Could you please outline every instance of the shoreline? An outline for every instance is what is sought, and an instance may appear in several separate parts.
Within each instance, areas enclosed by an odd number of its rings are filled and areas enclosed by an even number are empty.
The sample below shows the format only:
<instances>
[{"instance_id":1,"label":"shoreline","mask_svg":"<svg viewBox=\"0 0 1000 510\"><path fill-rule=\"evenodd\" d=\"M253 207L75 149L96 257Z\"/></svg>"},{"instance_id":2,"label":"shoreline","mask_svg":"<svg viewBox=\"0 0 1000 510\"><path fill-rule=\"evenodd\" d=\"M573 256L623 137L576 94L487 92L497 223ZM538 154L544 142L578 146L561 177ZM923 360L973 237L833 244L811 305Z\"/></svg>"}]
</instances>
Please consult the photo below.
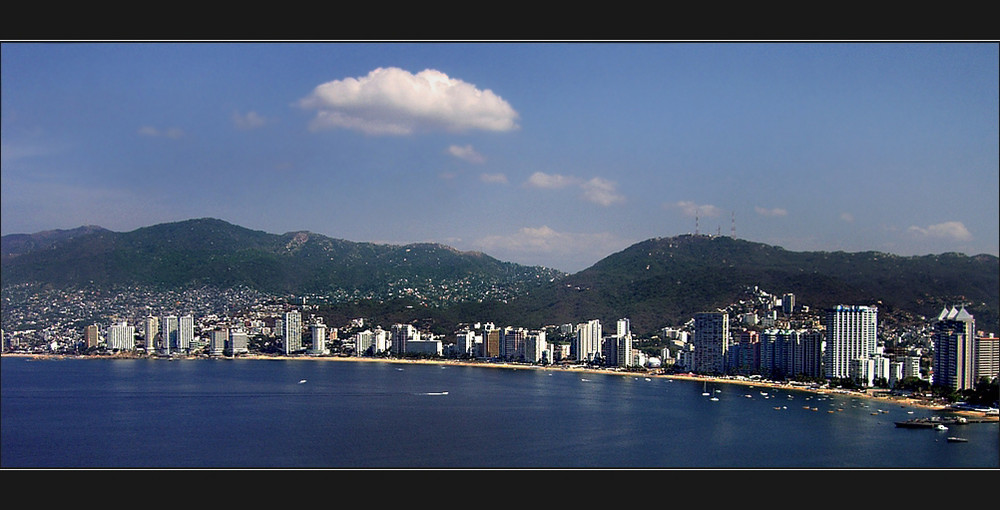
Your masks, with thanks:
<instances>
[{"instance_id":1,"label":"shoreline","mask_svg":"<svg viewBox=\"0 0 1000 510\"><path fill-rule=\"evenodd\" d=\"M1000 417L988 415L983 412L951 408L946 405L908 397L899 397L848 390L796 386L788 383L760 380L744 380L689 374L660 374L552 365L534 365L503 362L494 363L474 361L442 359L437 360L366 357L326 356L307 356L263 355L256 354L233 357L215 357L187 356L168 359L187 360L203 360L207 359L228 360L274 360L297 361L372 362L407 364L421 364L513 369L518 370L541 370L575 372L598 375L626 376L694 381L701 381L714 384L732 384L758 388L792 390L815 394L847 396L935 411L939 411L980 418L987 422L1000 422ZM54 354L2 353L1 357L16 357L38 359L162 359L154 357L140 356L93 356Z\"/></svg>"}]
</instances>

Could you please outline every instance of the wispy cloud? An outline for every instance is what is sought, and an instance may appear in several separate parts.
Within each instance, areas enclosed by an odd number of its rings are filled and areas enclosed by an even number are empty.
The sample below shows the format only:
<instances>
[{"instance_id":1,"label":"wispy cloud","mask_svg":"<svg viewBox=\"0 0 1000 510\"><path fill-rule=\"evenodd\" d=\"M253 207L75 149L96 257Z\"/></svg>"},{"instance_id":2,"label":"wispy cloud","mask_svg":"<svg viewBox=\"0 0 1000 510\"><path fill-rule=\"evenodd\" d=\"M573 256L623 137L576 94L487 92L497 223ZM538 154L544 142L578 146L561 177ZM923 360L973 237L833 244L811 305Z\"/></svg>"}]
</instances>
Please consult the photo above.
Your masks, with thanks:
<instances>
[{"instance_id":1,"label":"wispy cloud","mask_svg":"<svg viewBox=\"0 0 1000 510\"><path fill-rule=\"evenodd\" d=\"M480 164L485 163L485 157L479 153L470 145L462 146L452 145L446 150L449 154L455 157L471 163Z\"/></svg>"},{"instance_id":2,"label":"wispy cloud","mask_svg":"<svg viewBox=\"0 0 1000 510\"><path fill-rule=\"evenodd\" d=\"M505 131L517 129L518 114L508 103L489 89L483 90L461 80L452 78L440 71L429 69L413 74L397 67L375 69L365 76L331 81L317 86L312 93L298 102L299 107L317 111L310 129L343 128L357 130L374 135L406 135L416 132L442 130L452 132L462 132L470 130Z\"/></svg>"},{"instance_id":3,"label":"wispy cloud","mask_svg":"<svg viewBox=\"0 0 1000 510\"><path fill-rule=\"evenodd\" d=\"M723 211L719 207L709 204L697 204L692 201L679 201L672 204L665 204L664 207L670 209L678 209L686 216L693 217L697 216L708 217L716 217L721 216Z\"/></svg>"},{"instance_id":4,"label":"wispy cloud","mask_svg":"<svg viewBox=\"0 0 1000 510\"><path fill-rule=\"evenodd\" d=\"M966 228L962 222L956 221L949 221L924 227L914 226L909 227L908 231L913 234L921 237L962 241L971 240L973 237L970 231Z\"/></svg>"},{"instance_id":5,"label":"wispy cloud","mask_svg":"<svg viewBox=\"0 0 1000 510\"><path fill-rule=\"evenodd\" d=\"M173 128L161 129L151 126L144 126L139 128L138 132L140 135L154 137L164 137L174 139L181 138L185 133L179 128Z\"/></svg>"},{"instance_id":6,"label":"wispy cloud","mask_svg":"<svg viewBox=\"0 0 1000 510\"><path fill-rule=\"evenodd\" d=\"M507 184L508 180L505 174L501 173L492 174L484 173L480 175L480 179L484 182L491 183Z\"/></svg>"},{"instance_id":7,"label":"wispy cloud","mask_svg":"<svg viewBox=\"0 0 1000 510\"><path fill-rule=\"evenodd\" d=\"M244 114L235 111L232 118L236 127L243 130L258 128L264 126L266 123L266 119L253 111L251 111Z\"/></svg>"},{"instance_id":8,"label":"wispy cloud","mask_svg":"<svg viewBox=\"0 0 1000 510\"><path fill-rule=\"evenodd\" d=\"M475 244L477 248L494 255L520 259L538 259L555 258L570 261L577 267L559 269L568 270L578 270L610 254L622 249L630 243L614 234L606 232L594 233L577 233L559 232L547 226L525 227L511 234L486 236L477 240Z\"/></svg>"},{"instance_id":9,"label":"wispy cloud","mask_svg":"<svg viewBox=\"0 0 1000 510\"><path fill-rule=\"evenodd\" d=\"M600 205L607 206L624 201L624 197L617 192L615 183L604 179L595 177L581 185L584 191L584 198Z\"/></svg>"},{"instance_id":10,"label":"wispy cloud","mask_svg":"<svg viewBox=\"0 0 1000 510\"><path fill-rule=\"evenodd\" d=\"M547 174L543 172L534 172L523 185L528 188L547 189L560 189L568 187L578 187L582 190L584 199L600 205L607 206L624 201L625 197L618 192L616 183L602 178L596 177L586 181L576 177L557 174Z\"/></svg>"},{"instance_id":11,"label":"wispy cloud","mask_svg":"<svg viewBox=\"0 0 1000 510\"><path fill-rule=\"evenodd\" d=\"M572 177L556 174L548 174L541 172L534 172L525 183L525 187L545 189L557 189L564 188L568 186L577 185L580 183L580 179Z\"/></svg>"},{"instance_id":12,"label":"wispy cloud","mask_svg":"<svg viewBox=\"0 0 1000 510\"><path fill-rule=\"evenodd\" d=\"M774 217L781 217L787 215L787 210L780 208L775 208L769 209L757 206L759 207L755 207L755 211L761 216Z\"/></svg>"}]
</instances>

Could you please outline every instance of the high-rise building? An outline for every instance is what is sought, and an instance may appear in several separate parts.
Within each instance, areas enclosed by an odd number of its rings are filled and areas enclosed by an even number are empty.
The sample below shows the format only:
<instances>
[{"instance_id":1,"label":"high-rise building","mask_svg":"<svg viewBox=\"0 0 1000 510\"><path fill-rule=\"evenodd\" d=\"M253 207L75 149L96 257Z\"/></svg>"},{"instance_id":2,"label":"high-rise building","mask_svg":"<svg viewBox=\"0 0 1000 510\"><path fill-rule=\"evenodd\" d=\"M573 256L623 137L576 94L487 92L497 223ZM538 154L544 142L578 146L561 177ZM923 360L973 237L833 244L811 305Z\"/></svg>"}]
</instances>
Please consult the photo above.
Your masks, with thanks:
<instances>
[{"instance_id":1,"label":"high-rise building","mask_svg":"<svg viewBox=\"0 0 1000 510\"><path fill-rule=\"evenodd\" d=\"M974 353L975 331L974 318L964 308L958 309L945 307L939 315L933 326L932 340L934 348L933 363L933 385L959 390L973 389L975 385L975 372Z\"/></svg>"},{"instance_id":2,"label":"high-rise building","mask_svg":"<svg viewBox=\"0 0 1000 510\"><path fill-rule=\"evenodd\" d=\"M226 344L230 337L228 329L216 329L210 332L210 338L209 349L211 355L220 356L224 354L226 349Z\"/></svg>"},{"instance_id":3,"label":"high-rise building","mask_svg":"<svg viewBox=\"0 0 1000 510\"><path fill-rule=\"evenodd\" d=\"M248 337L246 332L241 329L229 329L229 349L233 355L249 352L248 343Z\"/></svg>"},{"instance_id":4,"label":"high-rise building","mask_svg":"<svg viewBox=\"0 0 1000 510\"><path fill-rule=\"evenodd\" d=\"M632 367L634 360L632 354L632 335L627 333L627 334L614 337L614 341L616 342L616 354L615 365L619 367Z\"/></svg>"},{"instance_id":5,"label":"high-rise building","mask_svg":"<svg viewBox=\"0 0 1000 510\"><path fill-rule=\"evenodd\" d=\"M163 316L160 322L161 328L161 336L160 351L164 354L168 355L177 347L179 340L179 324L178 317L174 315Z\"/></svg>"},{"instance_id":6,"label":"high-rise building","mask_svg":"<svg viewBox=\"0 0 1000 510\"><path fill-rule=\"evenodd\" d=\"M599 320L595 319L587 322L578 324L576 328L576 337L573 346L574 354L577 360L587 362L592 361L601 354L602 330L601 324Z\"/></svg>"},{"instance_id":7,"label":"high-rise building","mask_svg":"<svg viewBox=\"0 0 1000 510\"><path fill-rule=\"evenodd\" d=\"M856 360L868 359L875 351L877 343L877 307L850 305L840 305L827 311L825 315L826 343L824 355L824 370L826 378L847 378L861 374L851 374L851 363Z\"/></svg>"},{"instance_id":8,"label":"high-rise building","mask_svg":"<svg viewBox=\"0 0 1000 510\"><path fill-rule=\"evenodd\" d=\"M738 359L735 365L737 372L743 375L759 374L761 362L761 350L760 335L758 331L754 330L745 330L740 333L738 343Z\"/></svg>"},{"instance_id":9,"label":"high-rise building","mask_svg":"<svg viewBox=\"0 0 1000 510\"><path fill-rule=\"evenodd\" d=\"M524 345L524 360L531 363L536 363L542 361L545 353L548 349L546 339L546 335L544 331L534 330L526 334Z\"/></svg>"},{"instance_id":10,"label":"high-rise building","mask_svg":"<svg viewBox=\"0 0 1000 510\"><path fill-rule=\"evenodd\" d=\"M99 340L99 329L97 325L88 325L85 329L85 344L86 348L90 348L97 347Z\"/></svg>"},{"instance_id":11,"label":"high-rise building","mask_svg":"<svg viewBox=\"0 0 1000 510\"><path fill-rule=\"evenodd\" d=\"M192 344L194 340L194 320L192 315L185 315L178 318L178 340L177 349L185 352L192 349Z\"/></svg>"},{"instance_id":12,"label":"high-rise building","mask_svg":"<svg viewBox=\"0 0 1000 510\"><path fill-rule=\"evenodd\" d=\"M500 347L501 347L500 357L507 360L517 360L524 358L524 345L527 334L527 330L522 328L506 327L502 331Z\"/></svg>"},{"instance_id":13,"label":"high-rise building","mask_svg":"<svg viewBox=\"0 0 1000 510\"><path fill-rule=\"evenodd\" d=\"M107 344L109 349L125 351L129 351L134 350L135 346L134 340L135 332L135 328L123 321L111 325L108 330Z\"/></svg>"},{"instance_id":14,"label":"high-rise building","mask_svg":"<svg viewBox=\"0 0 1000 510\"><path fill-rule=\"evenodd\" d=\"M312 341L311 354L324 354L328 353L326 346L326 326L321 321L317 321L311 324Z\"/></svg>"},{"instance_id":15,"label":"high-rise building","mask_svg":"<svg viewBox=\"0 0 1000 510\"><path fill-rule=\"evenodd\" d=\"M491 328L489 329L484 329L482 349L483 349L482 356L485 358L495 358L500 356L502 332L499 328Z\"/></svg>"},{"instance_id":16,"label":"high-rise building","mask_svg":"<svg viewBox=\"0 0 1000 510\"><path fill-rule=\"evenodd\" d=\"M728 314L724 312L703 312L695 314L694 322L694 335L692 343L694 347L693 356L693 370L704 373L724 373L726 369L726 355L730 340Z\"/></svg>"},{"instance_id":17,"label":"high-rise building","mask_svg":"<svg viewBox=\"0 0 1000 510\"><path fill-rule=\"evenodd\" d=\"M394 356L403 356L406 352L406 346L407 342L415 340L420 340L420 335L416 328L409 324L394 324L391 328L391 351Z\"/></svg>"},{"instance_id":18,"label":"high-rise building","mask_svg":"<svg viewBox=\"0 0 1000 510\"><path fill-rule=\"evenodd\" d=\"M156 343L159 330L159 318L151 315L145 318L143 322L143 328L145 347L147 353L151 353L155 352Z\"/></svg>"},{"instance_id":19,"label":"high-rise building","mask_svg":"<svg viewBox=\"0 0 1000 510\"><path fill-rule=\"evenodd\" d=\"M284 313L282 321L282 342L284 354L288 355L296 352L302 349L302 343L301 338L302 330L301 315L297 310Z\"/></svg>"},{"instance_id":20,"label":"high-rise building","mask_svg":"<svg viewBox=\"0 0 1000 510\"><path fill-rule=\"evenodd\" d=\"M622 318L617 321L616 328L616 336L620 337L629 336L631 335L630 326L630 320L627 318Z\"/></svg>"},{"instance_id":21,"label":"high-rise building","mask_svg":"<svg viewBox=\"0 0 1000 510\"><path fill-rule=\"evenodd\" d=\"M979 336L976 338L975 359L976 368L975 379L977 383L982 377L991 380L1000 376L1000 338L993 336Z\"/></svg>"},{"instance_id":22,"label":"high-rise building","mask_svg":"<svg viewBox=\"0 0 1000 510\"><path fill-rule=\"evenodd\" d=\"M786 315L790 315L793 313L795 305L795 297L793 293L787 293L783 295L781 300L782 306L782 313Z\"/></svg>"}]
</instances>

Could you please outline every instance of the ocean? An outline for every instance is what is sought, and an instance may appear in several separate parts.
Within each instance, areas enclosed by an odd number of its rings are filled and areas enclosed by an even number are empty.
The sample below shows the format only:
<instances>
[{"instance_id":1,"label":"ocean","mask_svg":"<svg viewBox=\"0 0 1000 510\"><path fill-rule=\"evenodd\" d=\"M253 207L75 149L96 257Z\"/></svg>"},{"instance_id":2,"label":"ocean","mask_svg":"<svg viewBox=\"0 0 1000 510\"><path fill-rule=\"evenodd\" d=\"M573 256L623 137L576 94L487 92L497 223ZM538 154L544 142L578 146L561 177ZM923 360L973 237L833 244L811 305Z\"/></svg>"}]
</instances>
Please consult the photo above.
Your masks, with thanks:
<instances>
[{"instance_id":1,"label":"ocean","mask_svg":"<svg viewBox=\"0 0 1000 510\"><path fill-rule=\"evenodd\" d=\"M563 371L403 363L306 360L270 360L38 359L5 356L0 363L1 468L313 468L628 469L751 468L756 469L807 468L1000 468L1000 427L996 422L955 425L947 431L897 428L893 422L936 415L934 411L846 396L656 378ZM967 438L965 443L946 442L948 435Z\"/></svg>"}]
</instances>

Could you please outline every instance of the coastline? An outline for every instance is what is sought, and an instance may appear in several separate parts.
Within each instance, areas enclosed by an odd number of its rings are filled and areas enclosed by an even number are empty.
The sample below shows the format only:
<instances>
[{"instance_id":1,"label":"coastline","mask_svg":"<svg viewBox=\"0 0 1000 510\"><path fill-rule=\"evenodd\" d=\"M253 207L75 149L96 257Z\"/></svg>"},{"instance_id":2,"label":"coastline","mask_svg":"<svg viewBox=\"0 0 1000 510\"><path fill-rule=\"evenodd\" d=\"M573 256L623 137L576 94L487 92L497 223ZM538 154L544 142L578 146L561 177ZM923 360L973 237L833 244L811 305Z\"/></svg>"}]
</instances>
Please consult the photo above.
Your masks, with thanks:
<instances>
[{"instance_id":1,"label":"coastline","mask_svg":"<svg viewBox=\"0 0 1000 510\"><path fill-rule=\"evenodd\" d=\"M235 358L223 357L188 356L169 359L190 360L216 359L221 360L267 360L357 362L375 362L405 364L421 364L529 370L565 371L599 375L611 375L695 381L702 381L714 384L733 384L757 388L792 390L825 395L841 395L923 409L979 418L987 422L1000 422L1000 417L988 415L982 412L950 408L946 405L909 397L891 396L883 394L838 389L818 388L764 380L745 380L689 374L662 374L600 369L555 365L535 365L504 362L488 362L446 359L416 359L336 356L307 356L263 355L241 355ZM2 353L1 357L16 357L36 359L160 359L155 357L135 356L93 356L54 354Z\"/></svg>"}]
</instances>

